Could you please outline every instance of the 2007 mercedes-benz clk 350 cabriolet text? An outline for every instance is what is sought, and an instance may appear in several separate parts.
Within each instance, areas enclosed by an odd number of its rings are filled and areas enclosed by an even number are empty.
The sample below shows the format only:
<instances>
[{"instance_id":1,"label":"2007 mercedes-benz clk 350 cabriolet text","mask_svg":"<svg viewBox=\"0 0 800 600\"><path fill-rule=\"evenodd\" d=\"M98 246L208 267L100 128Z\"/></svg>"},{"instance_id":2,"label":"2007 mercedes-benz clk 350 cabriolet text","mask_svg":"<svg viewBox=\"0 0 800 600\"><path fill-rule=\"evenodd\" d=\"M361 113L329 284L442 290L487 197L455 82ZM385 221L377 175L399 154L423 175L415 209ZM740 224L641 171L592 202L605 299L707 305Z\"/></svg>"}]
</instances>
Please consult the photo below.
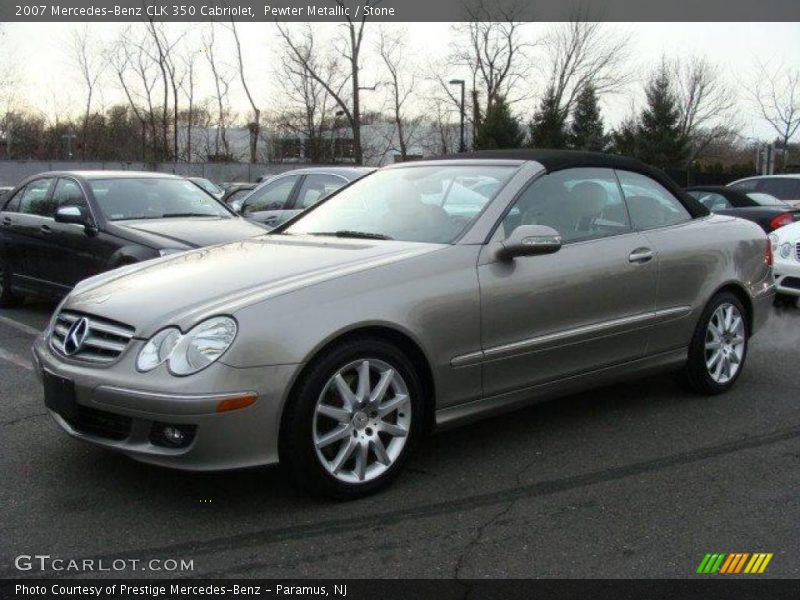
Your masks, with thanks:
<instances>
[{"instance_id":1,"label":"2007 mercedes-benz clk 350 cabriolet text","mask_svg":"<svg viewBox=\"0 0 800 600\"><path fill-rule=\"evenodd\" d=\"M165 257L84 280L59 306L47 330L34 344L35 362L44 384L45 402L58 424L69 434L149 463L194 470L227 469L280 462L295 480L316 492L347 499L374 491L396 475L422 433L435 428L619 379L666 369L678 371L694 389L706 395L728 391L743 370L749 338L765 319L774 294L771 247L762 229L750 221L712 215L658 171L631 159L597 154L548 151L506 151L390 166L365 177L264 236Z\"/></svg>"}]
</instances>

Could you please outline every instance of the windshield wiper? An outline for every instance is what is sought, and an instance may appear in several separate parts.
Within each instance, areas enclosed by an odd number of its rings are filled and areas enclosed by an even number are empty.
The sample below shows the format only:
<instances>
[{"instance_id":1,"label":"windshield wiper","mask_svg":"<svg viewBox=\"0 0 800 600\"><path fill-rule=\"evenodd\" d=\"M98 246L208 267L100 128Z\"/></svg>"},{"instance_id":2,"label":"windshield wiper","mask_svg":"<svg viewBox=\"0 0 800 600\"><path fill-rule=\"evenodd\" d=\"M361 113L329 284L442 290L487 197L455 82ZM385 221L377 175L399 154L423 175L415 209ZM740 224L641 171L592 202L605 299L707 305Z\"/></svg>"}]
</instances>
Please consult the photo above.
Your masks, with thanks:
<instances>
[{"instance_id":1,"label":"windshield wiper","mask_svg":"<svg viewBox=\"0 0 800 600\"><path fill-rule=\"evenodd\" d=\"M217 217L222 215L211 213L205 213L187 212L182 213L168 213L161 215L161 218L167 218L190 217Z\"/></svg>"},{"instance_id":2,"label":"windshield wiper","mask_svg":"<svg viewBox=\"0 0 800 600\"><path fill-rule=\"evenodd\" d=\"M384 234L347 230L338 230L340 231L328 232L309 232L308 235L321 236L333 236L343 238L372 239L379 240L392 240L393 238Z\"/></svg>"}]
</instances>

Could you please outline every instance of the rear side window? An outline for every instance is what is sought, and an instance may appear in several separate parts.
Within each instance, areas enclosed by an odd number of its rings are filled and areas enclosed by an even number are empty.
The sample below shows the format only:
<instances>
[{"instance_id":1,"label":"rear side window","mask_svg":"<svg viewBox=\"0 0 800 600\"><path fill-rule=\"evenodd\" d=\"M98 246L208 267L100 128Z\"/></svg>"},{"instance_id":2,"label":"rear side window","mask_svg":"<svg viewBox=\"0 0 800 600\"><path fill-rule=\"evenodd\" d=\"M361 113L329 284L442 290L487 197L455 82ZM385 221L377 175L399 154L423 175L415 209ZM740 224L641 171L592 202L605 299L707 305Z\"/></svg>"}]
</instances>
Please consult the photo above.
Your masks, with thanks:
<instances>
[{"instance_id":1,"label":"rear side window","mask_svg":"<svg viewBox=\"0 0 800 600\"><path fill-rule=\"evenodd\" d=\"M786 178L776 178L772 179L762 179L757 191L769 194L781 200L800 200L800 179Z\"/></svg>"},{"instance_id":2,"label":"rear side window","mask_svg":"<svg viewBox=\"0 0 800 600\"><path fill-rule=\"evenodd\" d=\"M5 202L5 206L1 209L5 212L18 212L19 208L20 201L24 188L17 191L17 193ZM9 196L11 193L9 191Z\"/></svg>"},{"instance_id":3,"label":"rear side window","mask_svg":"<svg viewBox=\"0 0 800 600\"><path fill-rule=\"evenodd\" d=\"M346 184L346 180L338 176L326 174L312 174L307 176L300 189L296 203L297 208L305 209L315 204Z\"/></svg>"},{"instance_id":4,"label":"rear side window","mask_svg":"<svg viewBox=\"0 0 800 600\"><path fill-rule=\"evenodd\" d=\"M691 220L691 216L678 198L656 181L642 174L626 171L616 171L620 184L623 190L633 226L636 230L658 228L677 224Z\"/></svg>"},{"instance_id":5,"label":"rear side window","mask_svg":"<svg viewBox=\"0 0 800 600\"><path fill-rule=\"evenodd\" d=\"M731 208L731 204L725 197L718 193L713 192L695 191L689 191L688 193L694 197L707 208L712 211L723 209Z\"/></svg>"},{"instance_id":6,"label":"rear side window","mask_svg":"<svg viewBox=\"0 0 800 600\"><path fill-rule=\"evenodd\" d=\"M19 206L18 211L20 213L52 218L55 214L56 206L49 192L53 182L53 178L45 178L30 182L19 195Z\"/></svg>"}]
</instances>

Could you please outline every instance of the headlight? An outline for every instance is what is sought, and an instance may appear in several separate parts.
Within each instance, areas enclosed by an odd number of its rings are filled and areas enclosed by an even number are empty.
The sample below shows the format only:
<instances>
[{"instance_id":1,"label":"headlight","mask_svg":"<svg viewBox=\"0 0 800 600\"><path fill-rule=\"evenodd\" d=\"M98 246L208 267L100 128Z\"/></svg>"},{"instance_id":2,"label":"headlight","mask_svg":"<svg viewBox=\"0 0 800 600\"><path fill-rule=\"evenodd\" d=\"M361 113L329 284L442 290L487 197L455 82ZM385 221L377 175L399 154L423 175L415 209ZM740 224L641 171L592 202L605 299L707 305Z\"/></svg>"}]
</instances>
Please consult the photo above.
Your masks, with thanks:
<instances>
[{"instance_id":1,"label":"headlight","mask_svg":"<svg viewBox=\"0 0 800 600\"><path fill-rule=\"evenodd\" d=\"M182 376L193 374L205 368L217 360L230 347L237 333L237 325L235 320L229 317L214 317L199 324L184 335L177 328L167 328L154 335L141 350L137 359L137 368L141 371L150 371L166 361L169 370L172 374Z\"/></svg>"},{"instance_id":2,"label":"headlight","mask_svg":"<svg viewBox=\"0 0 800 600\"><path fill-rule=\"evenodd\" d=\"M772 233L768 235L772 248L773 252L777 251L778 246L779 242L778 237L776 234Z\"/></svg>"},{"instance_id":3,"label":"headlight","mask_svg":"<svg viewBox=\"0 0 800 600\"><path fill-rule=\"evenodd\" d=\"M780 254L782 258L787 258L790 256L791 252L791 244L787 242L784 242L780 247Z\"/></svg>"},{"instance_id":4,"label":"headlight","mask_svg":"<svg viewBox=\"0 0 800 600\"><path fill-rule=\"evenodd\" d=\"M187 251L185 249L173 248L162 248L164 249L159 249L159 255L162 257L169 255L170 255L179 253Z\"/></svg>"},{"instance_id":5,"label":"headlight","mask_svg":"<svg viewBox=\"0 0 800 600\"><path fill-rule=\"evenodd\" d=\"M140 352L137 359L137 369L144 372L152 370L167 360L171 355L175 347L182 336L181 332L175 328L169 328L156 333L145 345Z\"/></svg>"}]
</instances>

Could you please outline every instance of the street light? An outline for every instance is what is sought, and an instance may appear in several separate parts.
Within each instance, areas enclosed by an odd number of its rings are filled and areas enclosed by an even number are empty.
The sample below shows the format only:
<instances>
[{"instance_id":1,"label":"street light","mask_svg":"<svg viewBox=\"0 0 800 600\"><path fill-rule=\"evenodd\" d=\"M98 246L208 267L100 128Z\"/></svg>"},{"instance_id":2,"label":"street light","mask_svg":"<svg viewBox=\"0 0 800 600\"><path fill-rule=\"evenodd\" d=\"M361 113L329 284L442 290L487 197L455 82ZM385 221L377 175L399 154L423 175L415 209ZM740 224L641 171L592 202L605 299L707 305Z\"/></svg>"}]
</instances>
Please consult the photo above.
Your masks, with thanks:
<instances>
[{"instance_id":1,"label":"street light","mask_svg":"<svg viewBox=\"0 0 800 600\"><path fill-rule=\"evenodd\" d=\"M459 152L463 153L466 151L465 138L465 81L462 79L454 79L449 81L449 85L460 85L461 89L460 110L460 147Z\"/></svg>"},{"instance_id":2,"label":"street light","mask_svg":"<svg viewBox=\"0 0 800 600\"><path fill-rule=\"evenodd\" d=\"M337 122L339 118L345 115L345 112L342 110L337 110L335 113L332 126L331 139L331 160L332 164L335 164L336 158L335 154L336 148L335 148L337 128Z\"/></svg>"},{"instance_id":3,"label":"street light","mask_svg":"<svg viewBox=\"0 0 800 600\"><path fill-rule=\"evenodd\" d=\"M72 141L77 138L77 134L71 132L61 136L66 142L66 151L68 160L72 160L73 156L72 147Z\"/></svg>"}]
</instances>

